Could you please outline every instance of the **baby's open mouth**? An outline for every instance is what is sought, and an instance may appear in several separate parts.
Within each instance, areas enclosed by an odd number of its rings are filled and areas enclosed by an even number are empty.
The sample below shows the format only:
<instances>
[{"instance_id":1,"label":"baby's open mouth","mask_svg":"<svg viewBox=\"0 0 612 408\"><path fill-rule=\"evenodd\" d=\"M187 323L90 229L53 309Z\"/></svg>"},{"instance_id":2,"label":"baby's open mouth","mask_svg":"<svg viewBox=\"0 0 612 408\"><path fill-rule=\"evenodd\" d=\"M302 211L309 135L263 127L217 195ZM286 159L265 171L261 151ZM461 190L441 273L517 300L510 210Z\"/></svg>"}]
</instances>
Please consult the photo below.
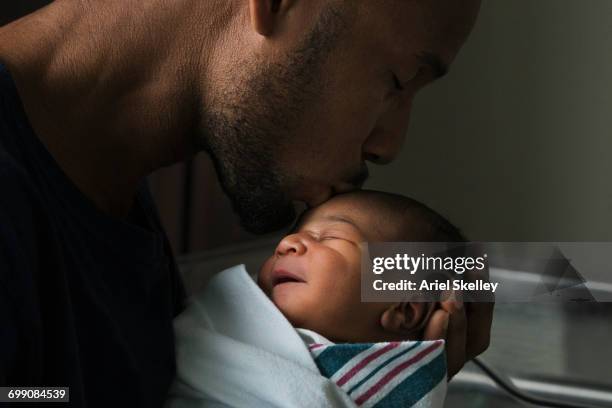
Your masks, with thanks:
<instances>
[{"instance_id":1,"label":"baby's open mouth","mask_svg":"<svg viewBox=\"0 0 612 408\"><path fill-rule=\"evenodd\" d=\"M287 283L305 283L305 280L294 274L285 270L279 270L281 269L273 271L273 286L275 286Z\"/></svg>"}]
</instances>

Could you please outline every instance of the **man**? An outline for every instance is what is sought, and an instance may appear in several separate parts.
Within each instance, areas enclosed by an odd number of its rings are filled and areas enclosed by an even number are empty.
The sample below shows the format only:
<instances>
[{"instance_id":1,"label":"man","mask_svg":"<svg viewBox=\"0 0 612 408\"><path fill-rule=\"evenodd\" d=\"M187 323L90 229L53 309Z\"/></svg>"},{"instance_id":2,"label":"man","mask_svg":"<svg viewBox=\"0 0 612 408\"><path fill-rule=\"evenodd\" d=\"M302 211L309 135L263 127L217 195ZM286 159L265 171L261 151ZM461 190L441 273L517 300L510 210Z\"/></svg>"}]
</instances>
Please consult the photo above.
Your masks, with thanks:
<instances>
[{"instance_id":1,"label":"man","mask_svg":"<svg viewBox=\"0 0 612 408\"><path fill-rule=\"evenodd\" d=\"M143 179L154 170L206 151L214 162L222 184L246 228L257 233L277 229L292 221L294 200L314 206L327 200L331 195L358 187L367 176L366 162L390 163L402 145L414 96L421 87L445 74L474 24L479 1L410 0L352 1L328 0L116 0L98 1L58 0L51 5L0 30L0 239L0 385L69 386L73 406L161 406L175 369L171 320L179 312L184 298L180 279ZM460 302L446 302L427 328L430 337L446 336L450 373L454 375L466 360L487 348L491 317L491 307L463 308Z\"/></svg>"}]
</instances>

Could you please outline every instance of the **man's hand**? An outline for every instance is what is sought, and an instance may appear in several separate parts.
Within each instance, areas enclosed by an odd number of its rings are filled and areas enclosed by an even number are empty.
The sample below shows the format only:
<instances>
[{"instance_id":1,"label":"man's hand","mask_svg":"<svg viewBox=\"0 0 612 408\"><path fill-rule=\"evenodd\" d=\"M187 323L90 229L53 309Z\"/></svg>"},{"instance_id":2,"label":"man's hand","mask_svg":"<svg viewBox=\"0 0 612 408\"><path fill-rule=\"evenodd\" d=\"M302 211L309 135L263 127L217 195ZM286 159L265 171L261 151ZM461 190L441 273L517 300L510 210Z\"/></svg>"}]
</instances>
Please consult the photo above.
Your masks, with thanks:
<instances>
[{"instance_id":1,"label":"man's hand","mask_svg":"<svg viewBox=\"0 0 612 408\"><path fill-rule=\"evenodd\" d=\"M433 313L423 335L425 340L446 339L446 347L448 374L449 380L463 367L465 363L485 351L489 346L494 304L493 302L488 303L482 302L464 304L455 293L450 299L440 302L440 307Z\"/></svg>"}]
</instances>

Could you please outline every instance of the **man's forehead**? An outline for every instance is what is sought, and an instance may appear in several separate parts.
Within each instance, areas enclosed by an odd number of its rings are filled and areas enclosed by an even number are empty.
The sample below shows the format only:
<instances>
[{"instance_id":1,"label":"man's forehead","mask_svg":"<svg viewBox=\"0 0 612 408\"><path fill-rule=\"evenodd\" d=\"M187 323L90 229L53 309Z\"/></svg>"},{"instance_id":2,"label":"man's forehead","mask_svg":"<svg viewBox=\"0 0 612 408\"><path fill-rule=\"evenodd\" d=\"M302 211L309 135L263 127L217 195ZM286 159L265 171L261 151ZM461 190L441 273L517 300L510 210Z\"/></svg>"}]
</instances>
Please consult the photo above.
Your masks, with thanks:
<instances>
[{"instance_id":1,"label":"man's forehead","mask_svg":"<svg viewBox=\"0 0 612 408\"><path fill-rule=\"evenodd\" d=\"M465 41L472 29L480 7L480 0L387 0L379 2L366 2L367 12L360 13L366 25L368 19L372 25L369 31L373 36L379 36L393 54L402 58L418 58L423 54L437 57L444 65L450 64Z\"/></svg>"},{"instance_id":2,"label":"man's forehead","mask_svg":"<svg viewBox=\"0 0 612 408\"><path fill-rule=\"evenodd\" d=\"M451 54L452 59L458 50L463 45L473 28L480 8L481 0L464 0L460 1L452 0L425 0L419 1L423 6L423 13L424 19L428 24L428 32L431 37L432 45L441 47Z\"/></svg>"},{"instance_id":3,"label":"man's forehead","mask_svg":"<svg viewBox=\"0 0 612 408\"><path fill-rule=\"evenodd\" d=\"M454 30L456 34L465 34L471 30L480 9L481 0L388 0L380 2L366 2L370 16L378 14L391 25L410 29L404 25L410 23L432 33L441 33Z\"/></svg>"}]
</instances>

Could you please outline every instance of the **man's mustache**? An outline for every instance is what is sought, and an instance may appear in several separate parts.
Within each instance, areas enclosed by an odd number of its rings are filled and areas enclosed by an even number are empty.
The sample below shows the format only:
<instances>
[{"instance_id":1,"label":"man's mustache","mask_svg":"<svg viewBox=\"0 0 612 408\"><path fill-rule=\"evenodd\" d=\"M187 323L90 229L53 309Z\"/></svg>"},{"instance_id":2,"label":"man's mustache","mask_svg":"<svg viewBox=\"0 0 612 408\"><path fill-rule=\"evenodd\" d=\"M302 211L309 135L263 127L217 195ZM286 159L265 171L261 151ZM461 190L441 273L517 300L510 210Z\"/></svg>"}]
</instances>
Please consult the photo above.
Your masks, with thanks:
<instances>
[{"instance_id":1,"label":"man's mustache","mask_svg":"<svg viewBox=\"0 0 612 408\"><path fill-rule=\"evenodd\" d=\"M346 183L351 185L356 189L360 189L370 176L369 170L366 164L364 162L360 168L358 172L347 180Z\"/></svg>"},{"instance_id":2,"label":"man's mustache","mask_svg":"<svg viewBox=\"0 0 612 408\"><path fill-rule=\"evenodd\" d=\"M333 191L333 195L345 193L356 190L361 189L366 180L369 178L369 171L367 165L363 164L360 168L359 171L350 177L334 185L332 189Z\"/></svg>"}]
</instances>

